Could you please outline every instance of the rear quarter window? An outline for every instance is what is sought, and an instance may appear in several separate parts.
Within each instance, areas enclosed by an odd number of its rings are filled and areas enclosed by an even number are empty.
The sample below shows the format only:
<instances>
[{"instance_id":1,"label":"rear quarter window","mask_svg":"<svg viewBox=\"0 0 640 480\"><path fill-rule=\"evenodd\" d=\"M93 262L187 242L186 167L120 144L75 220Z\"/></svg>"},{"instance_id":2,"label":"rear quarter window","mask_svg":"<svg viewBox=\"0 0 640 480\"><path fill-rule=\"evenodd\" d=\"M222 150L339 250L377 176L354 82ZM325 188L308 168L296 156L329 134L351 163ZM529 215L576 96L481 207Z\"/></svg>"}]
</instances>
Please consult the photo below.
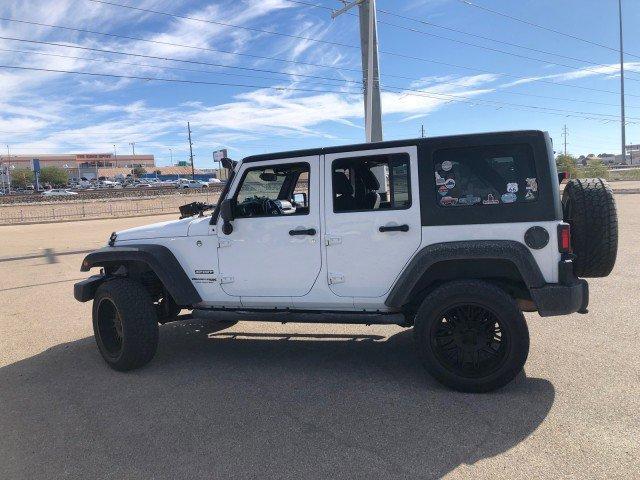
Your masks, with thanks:
<instances>
[{"instance_id":1,"label":"rear quarter window","mask_svg":"<svg viewBox=\"0 0 640 480\"><path fill-rule=\"evenodd\" d=\"M527 144L510 144L512 145L480 146L440 149L433 153L433 173L435 177L435 187L434 198L439 206L445 208L495 208L499 206L512 206L519 203L532 203L538 201L539 191L539 184L536 172L533 149Z\"/></svg>"}]
</instances>

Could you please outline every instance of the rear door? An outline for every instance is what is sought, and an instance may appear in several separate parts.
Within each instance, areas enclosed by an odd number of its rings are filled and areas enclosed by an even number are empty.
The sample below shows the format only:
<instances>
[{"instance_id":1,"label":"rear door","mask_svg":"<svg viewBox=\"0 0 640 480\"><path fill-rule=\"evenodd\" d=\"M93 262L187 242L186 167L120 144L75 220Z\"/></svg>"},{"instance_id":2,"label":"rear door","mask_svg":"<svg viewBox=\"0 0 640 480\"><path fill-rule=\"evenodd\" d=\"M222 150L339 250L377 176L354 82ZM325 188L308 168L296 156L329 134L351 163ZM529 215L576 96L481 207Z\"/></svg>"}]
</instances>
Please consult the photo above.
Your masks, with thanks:
<instances>
[{"instance_id":1,"label":"rear door","mask_svg":"<svg viewBox=\"0 0 640 480\"><path fill-rule=\"evenodd\" d=\"M421 244L421 227L417 167L417 148L413 146L400 147L343 153L327 154L324 159L326 236L325 241L330 289L338 296L359 297L382 297L389 291L394 281Z\"/></svg>"}]
</instances>

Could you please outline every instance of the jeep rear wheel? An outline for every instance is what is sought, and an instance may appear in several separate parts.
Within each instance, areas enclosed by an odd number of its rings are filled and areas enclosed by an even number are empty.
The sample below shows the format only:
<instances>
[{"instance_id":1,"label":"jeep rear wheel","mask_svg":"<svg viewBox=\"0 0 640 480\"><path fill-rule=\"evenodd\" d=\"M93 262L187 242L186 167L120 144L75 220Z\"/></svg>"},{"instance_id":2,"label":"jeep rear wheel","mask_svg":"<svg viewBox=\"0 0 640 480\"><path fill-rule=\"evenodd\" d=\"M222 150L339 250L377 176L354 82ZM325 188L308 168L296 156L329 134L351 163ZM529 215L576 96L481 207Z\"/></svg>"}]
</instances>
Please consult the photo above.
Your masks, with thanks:
<instances>
[{"instance_id":1,"label":"jeep rear wheel","mask_svg":"<svg viewBox=\"0 0 640 480\"><path fill-rule=\"evenodd\" d=\"M443 384L456 390L467 392L485 392L497 389L507 384L522 370L527 358L529 347L529 334L523 315L512 298L499 288L486 282L470 280L447 283L439 287L425 298L416 315L414 332L418 349L427 371Z\"/></svg>"},{"instance_id":2,"label":"jeep rear wheel","mask_svg":"<svg viewBox=\"0 0 640 480\"><path fill-rule=\"evenodd\" d=\"M109 366L120 371L126 371L141 367L150 361L155 354L158 342L158 317L152 300L143 286L134 281L125 278L106 281L97 290L93 304L93 326L96 343L102 356Z\"/></svg>"},{"instance_id":3,"label":"jeep rear wheel","mask_svg":"<svg viewBox=\"0 0 640 480\"><path fill-rule=\"evenodd\" d=\"M576 257L574 261L574 273L580 277L603 277L608 275L614 267L617 254L618 233L617 214L616 207L612 191L607 182L601 179L573 179L566 184L562 197L563 213L564 220L570 224L573 250Z\"/></svg>"}]
</instances>

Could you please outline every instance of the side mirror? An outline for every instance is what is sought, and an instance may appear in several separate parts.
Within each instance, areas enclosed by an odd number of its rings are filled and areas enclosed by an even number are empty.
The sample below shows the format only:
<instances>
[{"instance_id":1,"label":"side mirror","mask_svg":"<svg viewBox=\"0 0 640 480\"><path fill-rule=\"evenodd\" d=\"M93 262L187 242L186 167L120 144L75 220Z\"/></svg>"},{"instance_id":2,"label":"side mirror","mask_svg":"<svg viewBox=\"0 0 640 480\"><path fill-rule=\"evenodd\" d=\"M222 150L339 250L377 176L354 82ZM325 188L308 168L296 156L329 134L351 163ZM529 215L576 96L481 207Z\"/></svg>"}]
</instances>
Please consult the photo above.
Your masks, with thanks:
<instances>
[{"instance_id":1,"label":"side mirror","mask_svg":"<svg viewBox=\"0 0 640 480\"><path fill-rule=\"evenodd\" d=\"M305 193L295 193L293 196L293 201L298 205L303 205L301 206L306 207L308 206L307 201L307 194Z\"/></svg>"},{"instance_id":2,"label":"side mirror","mask_svg":"<svg viewBox=\"0 0 640 480\"><path fill-rule=\"evenodd\" d=\"M223 157L220 161L223 167L226 169L233 171L237 163L238 162L234 161L227 157Z\"/></svg>"},{"instance_id":3,"label":"side mirror","mask_svg":"<svg viewBox=\"0 0 640 480\"><path fill-rule=\"evenodd\" d=\"M234 219L234 214L235 200L231 199L225 199L221 204L220 210L220 214L223 220L222 232L226 235L230 235L233 231L233 227L231 223Z\"/></svg>"}]
</instances>

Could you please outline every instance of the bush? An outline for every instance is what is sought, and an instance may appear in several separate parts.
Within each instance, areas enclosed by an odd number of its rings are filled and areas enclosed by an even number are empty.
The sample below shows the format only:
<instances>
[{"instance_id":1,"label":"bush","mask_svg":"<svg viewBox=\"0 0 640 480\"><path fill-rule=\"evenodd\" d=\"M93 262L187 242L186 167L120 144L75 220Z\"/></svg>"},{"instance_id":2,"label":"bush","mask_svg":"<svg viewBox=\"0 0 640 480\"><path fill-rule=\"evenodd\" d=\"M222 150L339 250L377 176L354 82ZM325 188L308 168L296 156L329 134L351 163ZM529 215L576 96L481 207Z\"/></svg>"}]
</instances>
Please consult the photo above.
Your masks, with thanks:
<instances>
[{"instance_id":1,"label":"bush","mask_svg":"<svg viewBox=\"0 0 640 480\"><path fill-rule=\"evenodd\" d=\"M68 181L68 176L67 171L59 167L51 166L42 168L39 176L40 184L50 184L54 186L65 186Z\"/></svg>"},{"instance_id":2,"label":"bush","mask_svg":"<svg viewBox=\"0 0 640 480\"><path fill-rule=\"evenodd\" d=\"M589 161L586 167L583 168L579 173L580 177L585 178L600 178L609 179L610 173L606 166L599 159L594 161Z\"/></svg>"},{"instance_id":3,"label":"bush","mask_svg":"<svg viewBox=\"0 0 640 480\"><path fill-rule=\"evenodd\" d=\"M147 173L146 169L144 167L138 166L134 168L133 171L134 176L139 177Z\"/></svg>"},{"instance_id":4,"label":"bush","mask_svg":"<svg viewBox=\"0 0 640 480\"><path fill-rule=\"evenodd\" d=\"M578 174L576 159L570 155L558 155L556 158L556 162L557 168L559 172L568 172L571 178L576 178Z\"/></svg>"},{"instance_id":5,"label":"bush","mask_svg":"<svg viewBox=\"0 0 640 480\"><path fill-rule=\"evenodd\" d=\"M620 171L610 172L611 176L611 180L627 180L629 181L640 180L640 168L638 169L632 169L624 170Z\"/></svg>"},{"instance_id":6,"label":"bush","mask_svg":"<svg viewBox=\"0 0 640 480\"><path fill-rule=\"evenodd\" d=\"M12 170L10 174L11 176L11 184L12 188L26 188L27 185L32 184L34 176L32 171L30 169L22 168L17 168L19 169Z\"/></svg>"}]
</instances>

